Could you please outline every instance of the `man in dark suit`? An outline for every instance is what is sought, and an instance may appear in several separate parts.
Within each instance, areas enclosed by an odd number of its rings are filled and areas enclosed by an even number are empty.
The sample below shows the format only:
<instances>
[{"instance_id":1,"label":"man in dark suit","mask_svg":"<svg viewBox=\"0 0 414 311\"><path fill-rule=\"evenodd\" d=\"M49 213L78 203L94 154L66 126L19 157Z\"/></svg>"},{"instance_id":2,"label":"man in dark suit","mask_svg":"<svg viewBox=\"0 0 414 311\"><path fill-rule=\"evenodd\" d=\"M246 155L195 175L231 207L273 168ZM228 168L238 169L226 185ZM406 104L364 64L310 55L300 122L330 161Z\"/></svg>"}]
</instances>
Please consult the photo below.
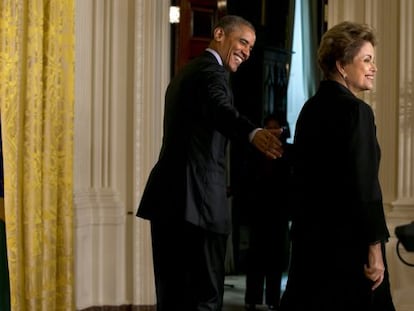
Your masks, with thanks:
<instances>
[{"instance_id":1,"label":"man in dark suit","mask_svg":"<svg viewBox=\"0 0 414 311\"><path fill-rule=\"evenodd\" d=\"M240 64L248 59L256 39L254 27L247 21L237 16L224 16L213 29L213 37L207 50L201 55L189 63L171 82L166 92L163 141L158 161L151 172L136 215L151 221L154 269L158 311L170 311L221 310L224 288L224 266L227 238L231 228L229 211L226 196L226 182L225 153L228 139L248 140L268 157L275 158L282 156L281 144L277 137L280 132L258 128L239 113L233 105L233 98L229 83L229 73L236 71Z\"/></svg>"}]
</instances>

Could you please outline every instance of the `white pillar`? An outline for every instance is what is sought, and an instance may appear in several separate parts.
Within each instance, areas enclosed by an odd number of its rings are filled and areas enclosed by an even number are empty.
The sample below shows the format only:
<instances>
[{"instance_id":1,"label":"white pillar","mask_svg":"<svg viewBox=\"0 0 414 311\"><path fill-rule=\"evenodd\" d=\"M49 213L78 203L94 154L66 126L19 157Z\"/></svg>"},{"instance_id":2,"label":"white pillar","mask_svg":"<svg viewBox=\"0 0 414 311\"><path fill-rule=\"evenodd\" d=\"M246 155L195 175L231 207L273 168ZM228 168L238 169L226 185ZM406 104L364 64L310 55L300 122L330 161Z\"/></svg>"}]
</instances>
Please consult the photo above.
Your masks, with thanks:
<instances>
[{"instance_id":1,"label":"white pillar","mask_svg":"<svg viewBox=\"0 0 414 311\"><path fill-rule=\"evenodd\" d=\"M134 213L139 202L149 173L158 157L162 139L162 127L165 91L170 78L170 47L169 0L150 1L146 0L137 0L135 11L136 30L135 55L136 64L135 71L135 89L134 104L135 108L134 121L135 125L134 134L134 188L135 192ZM155 305L155 291L153 275L152 252L150 237L149 222L145 220L139 219L134 216L133 227L133 274L133 305Z\"/></svg>"},{"instance_id":2,"label":"white pillar","mask_svg":"<svg viewBox=\"0 0 414 311\"><path fill-rule=\"evenodd\" d=\"M170 59L170 28L168 16L170 0L77 0L76 5L76 76L74 149L75 267L76 306L78 311L90 307L132 305L153 305L155 301L149 228L145 221L139 221L134 215L148 174L158 155L162 133L163 99L166 85L169 79Z\"/></svg>"}]
</instances>

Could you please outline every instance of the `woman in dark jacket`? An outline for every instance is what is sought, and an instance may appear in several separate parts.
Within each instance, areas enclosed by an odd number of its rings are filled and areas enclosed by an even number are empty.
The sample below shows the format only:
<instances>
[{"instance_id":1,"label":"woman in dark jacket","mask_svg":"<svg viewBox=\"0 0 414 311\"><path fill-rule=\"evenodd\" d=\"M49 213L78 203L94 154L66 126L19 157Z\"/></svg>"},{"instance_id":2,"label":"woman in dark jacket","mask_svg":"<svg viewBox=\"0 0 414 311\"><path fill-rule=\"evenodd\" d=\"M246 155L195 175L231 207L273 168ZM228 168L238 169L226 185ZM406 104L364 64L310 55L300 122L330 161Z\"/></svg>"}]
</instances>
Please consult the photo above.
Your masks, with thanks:
<instances>
[{"instance_id":1,"label":"woman in dark jacket","mask_svg":"<svg viewBox=\"0 0 414 311\"><path fill-rule=\"evenodd\" d=\"M371 107L356 96L359 92L371 90L377 69L374 60L375 35L367 25L348 22L343 22L328 30L323 37L318 52L318 62L325 76L316 94L304 104L297 123L294 142L295 148L294 175L296 196L292 228L292 256L287 287L282 300L281 311L330 311L371 310L394 311L387 270L384 245L389 237L384 215L381 190L378 177L380 150L377 140L374 116Z\"/></svg>"}]
</instances>

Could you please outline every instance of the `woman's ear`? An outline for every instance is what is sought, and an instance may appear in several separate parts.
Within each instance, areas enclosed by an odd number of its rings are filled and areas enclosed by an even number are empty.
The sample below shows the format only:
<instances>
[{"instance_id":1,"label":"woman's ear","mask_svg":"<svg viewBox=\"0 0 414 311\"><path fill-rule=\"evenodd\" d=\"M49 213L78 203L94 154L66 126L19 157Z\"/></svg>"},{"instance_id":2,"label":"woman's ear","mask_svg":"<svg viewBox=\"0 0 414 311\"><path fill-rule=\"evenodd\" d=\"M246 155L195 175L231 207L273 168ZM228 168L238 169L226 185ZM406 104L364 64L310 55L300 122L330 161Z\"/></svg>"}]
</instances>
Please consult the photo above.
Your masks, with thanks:
<instances>
[{"instance_id":1,"label":"woman's ear","mask_svg":"<svg viewBox=\"0 0 414 311\"><path fill-rule=\"evenodd\" d=\"M340 61L336 61L336 67L338 72L343 76L346 74L343 66L341 62Z\"/></svg>"},{"instance_id":2,"label":"woman's ear","mask_svg":"<svg viewBox=\"0 0 414 311\"><path fill-rule=\"evenodd\" d=\"M336 71L337 69L339 73L342 77L346 77L346 74L344 66L338 59L335 63L336 67Z\"/></svg>"}]
</instances>

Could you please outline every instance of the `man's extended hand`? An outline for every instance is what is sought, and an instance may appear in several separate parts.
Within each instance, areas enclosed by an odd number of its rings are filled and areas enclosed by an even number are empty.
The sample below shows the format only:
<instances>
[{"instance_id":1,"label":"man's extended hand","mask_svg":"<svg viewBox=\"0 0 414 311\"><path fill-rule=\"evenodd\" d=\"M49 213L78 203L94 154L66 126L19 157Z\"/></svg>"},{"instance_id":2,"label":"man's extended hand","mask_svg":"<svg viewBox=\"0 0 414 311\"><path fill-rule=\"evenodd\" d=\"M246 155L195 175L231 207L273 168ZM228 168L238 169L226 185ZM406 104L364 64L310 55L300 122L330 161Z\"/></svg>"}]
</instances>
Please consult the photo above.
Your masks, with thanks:
<instances>
[{"instance_id":1,"label":"man's extended hand","mask_svg":"<svg viewBox=\"0 0 414 311\"><path fill-rule=\"evenodd\" d=\"M252 140L252 144L260 151L266 155L269 159L275 159L282 156L283 151L281 142L278 138L283 130L281 129L259 129L255 134Z\"/></svg>"}]
</instances>

